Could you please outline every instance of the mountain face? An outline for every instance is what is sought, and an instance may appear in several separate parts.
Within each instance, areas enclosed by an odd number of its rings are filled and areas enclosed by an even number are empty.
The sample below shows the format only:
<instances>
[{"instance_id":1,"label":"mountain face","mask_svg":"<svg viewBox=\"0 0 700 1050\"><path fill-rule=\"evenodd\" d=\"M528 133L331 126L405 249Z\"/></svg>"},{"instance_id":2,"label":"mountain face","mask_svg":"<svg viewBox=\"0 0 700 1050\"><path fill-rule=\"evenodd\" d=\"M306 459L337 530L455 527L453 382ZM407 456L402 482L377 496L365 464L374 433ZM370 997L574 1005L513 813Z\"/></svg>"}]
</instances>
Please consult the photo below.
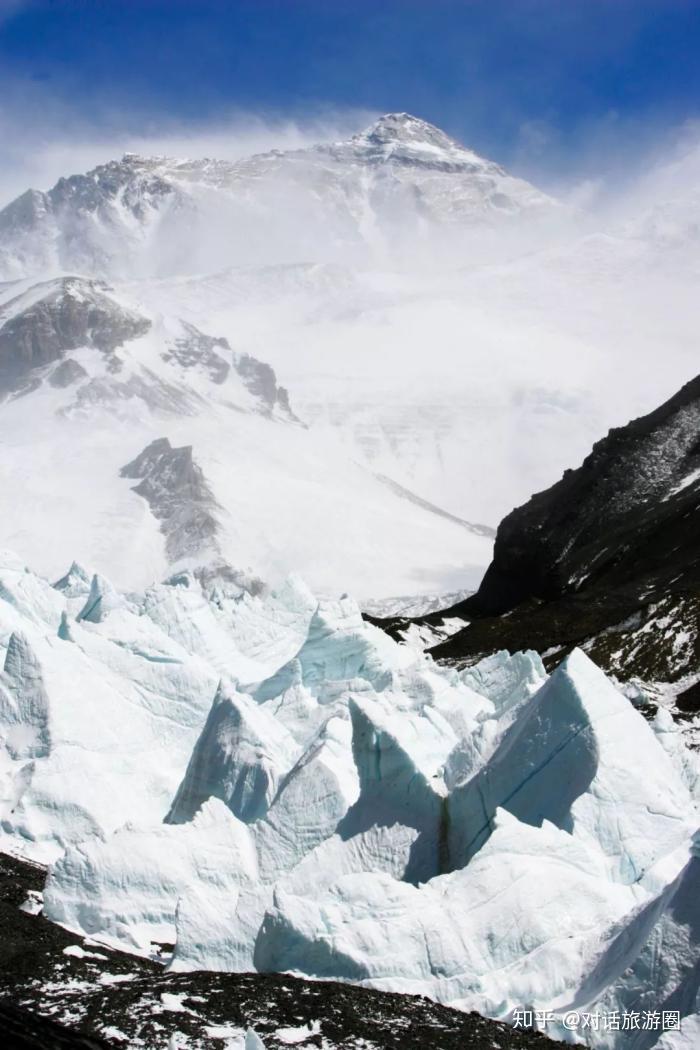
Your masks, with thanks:
<instances>
[{"instance_id":1,"label":"mountain face","mask_svg":"<svg viewBox=\"0 0 700 1050\"><path fill-rule=\"evenodd\" d=\"M700 383L698 376L652 413L611 432L600 441L578 469L567 471L560 481L505 517L497 532L493 560L477 593L449 611L472 623L432 651L438 658L472 659L493 647L534 648L557 661L574 645L581 645L597 663L621 679L668 684L680 710L692 714L698 710L696 681L700 647Z\"/></svg>"},{"instance_id":2,"label":"mountain face","mask_svg":"<svg viewBox=\"0 0 700 1050\"><path fill-rule=\"evenodd\" d=\"M160 313L192 325L201 333L270 365L290 394L295 414L315 430L319 445L342 447L345 455L464 520L495 525L507 511L550 484L566 466L581 460L597 435L654 406L694 373L695 280L690 232L688 252L667 247L645 221L622 228L610 222L584 237L571 210L460 145L438 129L406 114L389 114L352 139L301 150L268 153L236 162L131 156L66 179L45 193L31 192L5 209L0 227L0 275L38 279L61 273L108 280L117 294L150 320ZM392 593L467 589L477 581L434 577L430 583L392 581ZM55 375L57 384L76 372L72 361ZM666 347L663 376L656 369L659 345ZM191 434L175 438L198 454ZM129 449L121 467L141 450ZM155 431L143 443L168 435Z\"/></svg>"},{"instance_id":3,"label":"mountain face","mask_svg":"<svg viewBox=\"0 0 700 1050\"><path fill-rule=\"evenodd\" d=\"M424 225L464 228L501 224L516 216L545 214L557 207L551 198L462 146L435 127L407 114L389 114L350 141L285 152L274 151L235 162L140 157L132 154L83 174L61 179L49 192L29 191L0 211L0 275L11 278L58 271L84 272L112 279L204 271L237 264L360 258L377 249L390 251L390 240L400 233L404 244L419 236Z\"/></svg>"},{"instance_id":4,"label":"mountain face","mask_svg":"<svg viewBox=\"0 0 700 1050\"><path fill-rule=\"evenodd\" d=\"M26 383L38 382L38 370L56 362L63 362L48 377L53 386L70 386L71 378L80 376L77 363L65 358L70 351L86 347L101 351L109 365L116 367L116 359L110 356L118 346L147 332L150 327L149 320L119 306L104 293L107 287L98 282L64 278L35 286L6 301L0 309L0 395L16 392Z\"/></svg>"},{"instance_id":5,"label":"mountain face","mask_svg":"<svg viewBox=\"0 0 700 1050\"><path fill-rule=\"evenodd\" d=\"M491 536L363 468L297 418L287 392L268 363L172 313L150 308L135 287L120 292L102 281L63 276L46 282L17 281L0 289L0 442L13 454L0 457L0 482L7 493L21 487L22 499L8 501L3 513L2 540L17 545L53 577L62 572L78 536L83 559L122 586L137 587L185 568L207 573L217 572L253 591L297 568L323 589L342 590L350 579L361 594L381 596L398 591L444 590L451 581L475 585L490 555ZM442 550L431 547L438 534Z\"/></svg>"}]
</instances>

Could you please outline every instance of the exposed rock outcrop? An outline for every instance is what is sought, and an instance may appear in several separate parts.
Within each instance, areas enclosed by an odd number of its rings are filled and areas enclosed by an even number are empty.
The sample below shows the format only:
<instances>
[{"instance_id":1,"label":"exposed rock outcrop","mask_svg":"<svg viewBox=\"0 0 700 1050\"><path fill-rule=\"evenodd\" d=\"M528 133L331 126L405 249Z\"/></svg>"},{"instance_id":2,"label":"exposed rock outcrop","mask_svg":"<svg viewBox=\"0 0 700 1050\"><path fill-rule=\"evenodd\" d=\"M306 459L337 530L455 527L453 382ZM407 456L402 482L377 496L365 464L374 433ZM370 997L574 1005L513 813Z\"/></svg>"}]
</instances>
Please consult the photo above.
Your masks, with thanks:
<instances>
[{"instance_id":1,"label":"exposed rock outcrop","mask_svg":"<svg viewBox=\"0 0 700 1050\"><path fill-rule=\"evenodd\" d=\"M698 376L652 413L613 431L599 441L579 469L567 471L559 482L507 516L498 528L493 560L477 593L437 616L460 616L470 624L431 651L436 658L471 662L478 656L498 648L538 650L552 665L575 645L582 645L597 663L623 679L678 683L697 672L700 657L700 383Z\"/></svg>"},{"instance_id":2,"label":"exposed rock outcrop","mask_svg":"<svg viewBox=\"0 0 700 1050\"><path fill-rule=\"evenodd\" d=\"M0 313L0 394L18 390L30 380L33 370L63 360L66 354L83 347L94 348L109 356L125 342L146 333L151 326L148 319L122 306L106 294L107 286L100 282L68 277L38 285L7 303ZM68 385L83 374L82 366L73 361L63 361L63 365L51 373L51 383L59 387Z\"/></svg>"},{"instance_id":3,"label":"exposed rock outcrop","mask_svg":"<svg viewBox=\"0 0 700 1050\"><path fill-rule=\"evenodd\" d=\"M142 480L133 490L147 501L165 536L168 559L173 562L200 554L203 550L215 548L218 528L216 514L218 506L200 468L194 461L191 445L174 449L166 437L154 441L120 471L122 477Z\"/></svg>"}]
</instances>

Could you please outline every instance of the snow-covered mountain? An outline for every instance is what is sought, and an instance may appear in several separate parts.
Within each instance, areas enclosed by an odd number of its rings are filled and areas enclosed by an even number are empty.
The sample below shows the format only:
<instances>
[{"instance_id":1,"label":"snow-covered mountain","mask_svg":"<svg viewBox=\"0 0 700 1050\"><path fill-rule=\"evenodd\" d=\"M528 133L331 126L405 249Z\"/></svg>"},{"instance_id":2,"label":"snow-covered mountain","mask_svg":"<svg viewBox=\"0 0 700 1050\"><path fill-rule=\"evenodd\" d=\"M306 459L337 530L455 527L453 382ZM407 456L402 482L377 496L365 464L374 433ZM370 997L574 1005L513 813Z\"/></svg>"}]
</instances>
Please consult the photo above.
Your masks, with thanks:
<instances>
[{"instance_id":1,"label":"snow-covered mountain","mask_svg":"<svg viewBox=\"0 0 700 1050\"><path fill-rule=\"evenodd\" d=\"M670 247L644 211L635 222L585 219L416 118L391 113L349 141L293 151L278 151L235 162L130 157L63 180L45 193L31 192L5 208L0 220L0 269L8 277L76 274L111 281L117 292L144 314L182 318L213 339L225 338L233 348L270 364L292 397L295 413L315 430L319 446L342 446L346 455L460 518L491 525L582 457L599 434L651 408L695 373L695 288L692 232L678 234L686 248ZM455 580L438 584L435 591L464 586ZM679 198L674 213L692 218ZM664 370L657 371L659 347L664 346Z\"/></svg>"},{"instance_id":2,"label":"snow-covered mountain","mask_svg":"<svg viewBox=\"0 0 700 1050\"><path fill-rule=\"evenodd\" d=\"M670 664L687 700L697 705L697 581L680 578L696 562L697 381L650 417L610 436L580 468L502 524L492 569L472 598L491 556L491 522L584 456L595 436L650 408L696 372L694 228L691 214L665 206L614 228L582 232L572 211L420 120L391 113L348 141L231 162L130 156L28 193L0 212L0 540L19 553L0 559L0 846L51 863L43 913L83 935L160 960L167 954L170 975L202 969L297 972L435 999L511 1021L516 1009L533 1007L548 1017L548 1034L569 1036L562 1025L565 1011L632 1009L637 1001L681 1013L683 1032L647 1030L634 1049L684 1050L698 1029L697 908L698 755L665 710L648 722L580 648L618 675L653 651ZM447 616L434 608L402 645L367 620L347 590L369 611L407 617L440 604L437 595L461 598ZM593 1030L588 1041L611 1050L632 1046L618 1030ZM435 654L460 660L446 668L420 650L446 638ZM502 630L512 656L490 644Z\"/></svg>"},{"instance_id":3,"label":"snow-covered mountain","mask_svg":"<svg viewBox=\"0 0 700 1050\"><path fill-rule=\"evenodd\" d=\"M700 767L697 758L665 723L649 725L580 650L548 677L537 654L495 655L463 673L439 667L365 622L351 598L318 602L300 580L291 580L273 596L253 597L219 582L209 587L187 573L138 595L123 595L75 567L54 588L7 555L0 571L2 786L2 846L53 863L43 899L44 913L83 935L108 942L149 956L174 943L169 972L286 970L388 990L426 994L440 1002L509 1020L522 1004L547 1013L549 1035L560 1033L565 1008L624 1010L641 997L655 1009L678 1009L688 1031L697 1023L697 909L692 892ZM626 1033L602 1030L589 1036L596 1047L626 1047ZM661 936L673 938L673 955L660 967L649 962ZM644 1046L679 1047L657 1028Z\"/></svg>"},{"instance_id":4,"label":"snow-covered mountain","mask_svg":"<svg viewBox=\"0 0 700 1050\"><path fill-rule=\"evenodd\" d=\"M538 219L558 207L552 199L456 142L440 130L408 114L389 114L349 141L292 151L274 151L235 162L140 157L131 154L83 174L61 179L49 192L30 190L0 212L0 275L9 278L54 271L83 272L112 279L207 271L236 264L264 264L304 260L360 260L378 252L397 258L397 240L406 246L432 229L498 227L526 214Z\"/></svg>"},{"instance_id":5,"label":"snow-covered mountain","mask_svg":"<svg viewBox=\"0 0 700 1050\"><path fill-rule=\"evenodd\" d=\"M78 548L84 561L122 586L138 588L184 567L222 573L253 589L298 568L321 590L341 593L350 581L362 596L444 591L452 585L474 586L488 561L492 541L487 530L471 527L352 461L342 450L301 423L270 365L177 317L145 311L141 303L96 280L58 278L41 283L15 282L0 289L0 415L0 484L4 492L22 493L4 506L1 536L55 579Z\"/></svg>"}]
</instances>

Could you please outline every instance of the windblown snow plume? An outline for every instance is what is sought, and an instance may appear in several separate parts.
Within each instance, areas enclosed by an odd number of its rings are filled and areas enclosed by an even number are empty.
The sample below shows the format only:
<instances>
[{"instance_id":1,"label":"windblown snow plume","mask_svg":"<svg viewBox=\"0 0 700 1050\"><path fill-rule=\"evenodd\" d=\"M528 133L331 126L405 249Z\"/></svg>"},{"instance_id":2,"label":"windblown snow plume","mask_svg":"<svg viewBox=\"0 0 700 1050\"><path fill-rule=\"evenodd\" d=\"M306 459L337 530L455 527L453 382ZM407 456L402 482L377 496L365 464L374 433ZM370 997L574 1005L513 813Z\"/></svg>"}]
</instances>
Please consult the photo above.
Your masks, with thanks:
<instances>
[{"instance_id":1,"label":"windblown snow plume","mask_svg":"<svg viewBox=\"0 0 700 1050\"><path fill-rule=\"evenodd\" d=\"M497 655L461 673L439 666L363 621L351 598L317 601L297 578L269 596L254 596L222 581L205 585L186 572L140 594L122 595L75 564L55 588L6 555L0 571L2 846L53 863L45 895L45 915L75 930L147 955L163 944L174 944L170 970L287 970L424 996L506 1020L524 1005L556 1013L575 1006L625 1009L641 1000L681 1011L685 1032L697 1025L697 917L695 857L697 756L663 744L664 726L650 726L580 650L548 677L535 654ZM676 1033L656 1031L641 1046L680 1047ZM659 938L675 945L661 968L654 961ZM609 1032L591 1035L600 1047L624 1046ZM102 597L100 616L85 614Z\"/></svg>"}]
</instances>

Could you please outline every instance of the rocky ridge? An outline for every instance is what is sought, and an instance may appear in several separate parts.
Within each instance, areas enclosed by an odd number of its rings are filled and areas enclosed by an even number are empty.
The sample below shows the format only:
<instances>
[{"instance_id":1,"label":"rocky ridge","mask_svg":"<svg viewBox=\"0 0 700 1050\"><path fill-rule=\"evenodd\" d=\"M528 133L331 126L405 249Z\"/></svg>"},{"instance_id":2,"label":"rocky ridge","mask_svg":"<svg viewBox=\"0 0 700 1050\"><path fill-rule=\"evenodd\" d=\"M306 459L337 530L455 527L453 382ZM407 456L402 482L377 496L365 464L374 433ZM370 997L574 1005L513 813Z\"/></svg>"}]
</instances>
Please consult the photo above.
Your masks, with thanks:
<instances>
[{"instance_id":1,"label":"rocky ridge","mask_svg":"<svg viewBox=\"0 0 700 1050\"><path fill-rule=\"evenodd\" d=\"M700 710L697 670L700 658L700 379L695 378L655 411L611 432L597 444L581 466L507 516L498 528L493 560L477 593L445 610L418 619L417 623L432 627L453 616L468 624L431 650L436 659L464 665L498 649L535 649L552 668L575 646L580 646L604 669L616 677L641 704L651 702L651 711L665 694L678 714L692 720ZM412 620L376 621L395 634L408 629Z\"/></svg>"},{"instance_id":2,"label":"rocky ridge","mask_svg":"<svg viewBox=\"0 0 700 1050\"><path fill-rule=\"evenodd\" d=\"M551 198L464 147L432 125L404 112L386 115L349 141L286 151L275 150L237 161L185 160L129 154L87 172L60 179L49 192L30 190L0 211L0 274L10 279L43 272L76 271L114 278L189 272L241 263L258 261L256 243L276 244L285 261L314 257L311 245L331 258L388 246L384 234L402 229L419 238L422 223L466 229L502 224L517 216L543 217L558 207Z\"/></svg>"}]
</instances>

